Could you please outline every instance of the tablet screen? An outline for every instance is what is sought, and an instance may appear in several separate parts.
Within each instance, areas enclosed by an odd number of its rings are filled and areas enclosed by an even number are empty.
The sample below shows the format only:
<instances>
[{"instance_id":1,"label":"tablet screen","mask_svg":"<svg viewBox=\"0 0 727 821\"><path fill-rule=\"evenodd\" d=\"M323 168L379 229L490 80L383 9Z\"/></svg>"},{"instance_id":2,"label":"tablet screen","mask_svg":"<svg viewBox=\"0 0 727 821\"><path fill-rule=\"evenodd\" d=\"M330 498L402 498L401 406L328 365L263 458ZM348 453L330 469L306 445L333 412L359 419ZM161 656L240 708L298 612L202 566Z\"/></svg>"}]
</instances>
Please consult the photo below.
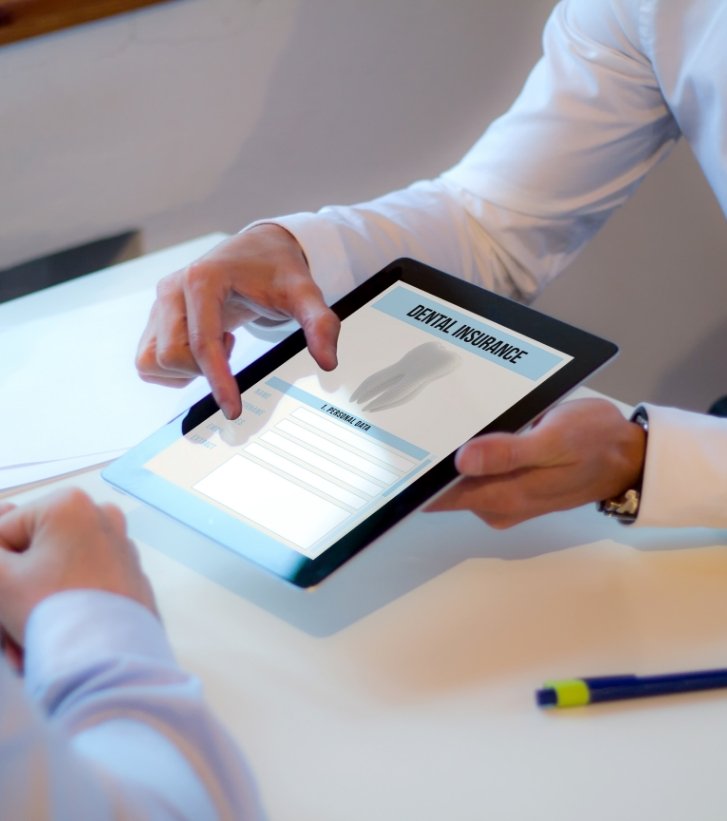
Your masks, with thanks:
<instances>
[{"instance_id":1,"label":"tablet screen","mask_svg":"<svg viewBox=\"0 0 727 821\"><path fill-rule=\"evenodd\" d=\"M190 523L205 531L204 517L218 540L252 557L292 556L315 563L376 513L455 452L462 443L487 428L573 362L574 354L536 337L402 279L396 279L343 318L338 346L338 367L330 373L320 369L304 346L242 389L243 414L236 421L227 420L219 409L189 417L178 436L140 462L142 471L181 493Z\"/></svg>"}]
</instances>

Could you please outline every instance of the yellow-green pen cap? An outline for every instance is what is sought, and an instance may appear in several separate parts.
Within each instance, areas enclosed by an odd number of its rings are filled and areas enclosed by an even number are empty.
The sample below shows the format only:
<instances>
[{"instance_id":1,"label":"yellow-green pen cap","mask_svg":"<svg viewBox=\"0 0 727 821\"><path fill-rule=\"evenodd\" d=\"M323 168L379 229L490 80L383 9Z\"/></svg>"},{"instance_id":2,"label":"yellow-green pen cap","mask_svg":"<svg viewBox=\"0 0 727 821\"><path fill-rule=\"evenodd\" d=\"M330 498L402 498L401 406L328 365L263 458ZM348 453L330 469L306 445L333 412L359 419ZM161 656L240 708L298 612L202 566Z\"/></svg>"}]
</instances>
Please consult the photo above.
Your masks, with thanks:
<instances>
[{"instance_id":1,"label":"yellow-green pen cap","mask_svg":"<svg viewBox=\"0 0 727 821\"><path fill-rule=\"evenodd\" d=\"M542 689L538 691L537 698L539 706L569 707L584 706L591 702L590 690L586 682L581 679L564 679L566 680L549 681L545 682Z\"/></svg>"}]
</instances>

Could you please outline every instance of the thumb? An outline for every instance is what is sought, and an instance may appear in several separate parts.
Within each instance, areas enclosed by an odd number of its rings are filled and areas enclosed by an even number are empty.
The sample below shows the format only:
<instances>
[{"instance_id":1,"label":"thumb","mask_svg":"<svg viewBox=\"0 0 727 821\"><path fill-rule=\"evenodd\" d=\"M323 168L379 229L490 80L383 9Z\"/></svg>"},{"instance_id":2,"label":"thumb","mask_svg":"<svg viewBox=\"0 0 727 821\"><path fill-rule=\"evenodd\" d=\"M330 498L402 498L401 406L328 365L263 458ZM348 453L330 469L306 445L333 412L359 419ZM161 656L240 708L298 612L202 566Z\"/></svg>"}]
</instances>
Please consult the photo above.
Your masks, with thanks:
<instances>
[{"instance_id":1,"label":"thumb","mask_svg":"<svg viewBox=\"0 0 727 821\"><path fill-rule=\"evenodd\" d=\"M543 466L547 463L536 427L525 432L517 434L497 433L484 435L469 441L459 449L455 461L458 470L463 476L478 477L495 476L509 474L520 470Z\"/></svg>"},{"instance_id":2,"label":"thumb","mask_svg":"<svg viewBox=\"0 0 727 821\"><path fill-rule=\"evenodd\" d=\"M13 505L9 512L0 517L0 626L5 627L10 633L14 640L20 640L16 625L12 625L15 602L20 594L19 575L24 560L22 555L28 543L27 530L27 525L21 514L22 509L16 511Z\"/></svg>"},{"instance_id":3,"label":"thumb","mask_svg":"<svg viewBox=\"0 0 727 821\"><path fill-rule=\"evenodd\" d=\"M29 599L27 587L23 583L22 563L24 560L23 556L1 545L0 550L0 632L6 640L3 650L7 655L9 649L9 659L11 663L18 658L20 653L19 648L23 646L26 625L30 613L33 607L33 602Z\"/></svg>"},{"instance_id":4,"label":"thumb","mask_svg":"<svg viewBox=\"0 0 727 821\"><path fill-rule=\"evenodd\" d=\"M0 539L0 627L4 626L7 627L8 614L7 610L13 598L17 593L16 565L19 560L19 556Z\"/></svg>"},{"instance_id":5,"label":"thumb","mask_svg":"<svg viewBox=\"0 0 727 821\"><path fill-rule=\"evenodd\" d=\"M14 568L14 561L18 558L16 554L0 540L0 597L4 598L4 591L8 589Z\"/></svg>"},{"instance_id":6,"label":"thumb","mask_svg":"<svg viewBox=\"0 0 727 821\"><path fill-rule=\"evenodd\" d=\"M9 503L0 503L0 517L14 510L16 505ZM2 533L2 529L0 526L0 554L6 550L12 550L11 545L3 537Z\"/></svg>"},{"instance_id":7,"label":"thumb","mask_svg":"<svg viewBox=\"0 0 727 821\"><path fill-rule=\"evenodd\" d=\"M33 506L16 507L11 504L0 516L0 547L4 549L0 551L0 558L5 551L23 552L29 545L36 526L35 517L35 510Z\"/></svg>"}]
</instances>

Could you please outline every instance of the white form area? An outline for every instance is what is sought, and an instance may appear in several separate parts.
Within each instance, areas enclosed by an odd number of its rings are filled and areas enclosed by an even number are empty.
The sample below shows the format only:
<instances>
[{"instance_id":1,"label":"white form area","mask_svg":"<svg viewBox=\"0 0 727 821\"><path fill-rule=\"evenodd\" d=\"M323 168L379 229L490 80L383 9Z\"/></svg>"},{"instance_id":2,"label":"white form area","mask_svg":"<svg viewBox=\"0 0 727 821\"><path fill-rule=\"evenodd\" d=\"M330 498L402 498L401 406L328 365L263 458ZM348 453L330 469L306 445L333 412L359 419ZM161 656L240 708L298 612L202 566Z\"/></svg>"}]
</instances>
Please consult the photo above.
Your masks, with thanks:
<instances>
[{"instance_id":1,"label":"white form area","mask_svg":"<svg viewBox=\"0 0 727 821\"><path fill-rule=\"evenodd\" d=\"M278 535L306 551L333 529L413 468L416 463L388 446L342 426L306 409L298 408L289 416L245 446L243 454L236 454L196 484L195 489L250 521ZM320 434L307 427L306 423L319 430Z\"/></svg>"},{"instance_id":2,"label":"white form area","mask_svg":"<svg viewBox=\"0 0 727 821\"><path fill-rule=\"evenodd\" d=\"M279 474L240 455L235 455L205 478L195 485L195 489L253 522L280 536L305 550L348 517L349 511L328 501L311 490L307 490Z\"/></svg>"},{"instance_id":3,"label":"white form area","mask_svg":"<svg viewBox=\"0 0 727 821\"><path fill-rule=\"evenodd\" d=\"M340 461L344 464L368 474L372 478L388 484L398 478L397 474L383 465L355 452L342 442L338 444L325 437L296 424L288 419L284 419L276 426L275 430L290 437L300 443Z\"/></svg>"},{"instance_id":4,"label":"white form area","mask_svg":"<svg viewBox=\"0 0 727 821\"><path fill-rule=\"evenodd\" d=\"M310 470L271 450L255 442L245 448L245 453L255 457L266 464L281 471L353 508L357 509L364 505L367 499L352 492Z\"/></svg>"},{"instance_id":5,"label":"white form area","mask_svg":"<svg viewBox=\"0 0 727 821\"><path fill-rule=\"evenodd\" d=\"M352 471L348 468L333 461L273 431L269 431L262 436L259 441L265 444L276 448L285 453L286 457L294 458L340 482L344 483L368 496L373 496L380 492L384 486L369 480Z\"/></svg>"}]
</instances>

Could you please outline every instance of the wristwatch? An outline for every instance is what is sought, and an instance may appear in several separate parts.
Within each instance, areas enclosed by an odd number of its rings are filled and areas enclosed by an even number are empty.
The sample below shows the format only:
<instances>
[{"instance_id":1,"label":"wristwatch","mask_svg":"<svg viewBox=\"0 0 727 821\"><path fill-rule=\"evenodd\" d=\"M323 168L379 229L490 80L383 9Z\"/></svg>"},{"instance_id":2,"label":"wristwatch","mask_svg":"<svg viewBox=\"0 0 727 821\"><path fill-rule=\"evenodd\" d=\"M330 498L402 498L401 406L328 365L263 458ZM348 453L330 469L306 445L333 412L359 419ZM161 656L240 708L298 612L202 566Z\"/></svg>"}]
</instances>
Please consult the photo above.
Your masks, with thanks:
<instances>
[{"instance_id":1,"label":"wristwatch","mask_svg":"<svg viewBox=\"0 0 727 821\"><path fill-rule=\"evenodd\" d=\"M636 519L639 510L643 477L643 471L634 487L628 489L618 496L600 501L597 505L597 509L606 516L613 517L624 524L632 524ZM630 421L637 424L648 434L648 415L646 409L640 405L631 416Z\"/></svg>"}]
</instances>

